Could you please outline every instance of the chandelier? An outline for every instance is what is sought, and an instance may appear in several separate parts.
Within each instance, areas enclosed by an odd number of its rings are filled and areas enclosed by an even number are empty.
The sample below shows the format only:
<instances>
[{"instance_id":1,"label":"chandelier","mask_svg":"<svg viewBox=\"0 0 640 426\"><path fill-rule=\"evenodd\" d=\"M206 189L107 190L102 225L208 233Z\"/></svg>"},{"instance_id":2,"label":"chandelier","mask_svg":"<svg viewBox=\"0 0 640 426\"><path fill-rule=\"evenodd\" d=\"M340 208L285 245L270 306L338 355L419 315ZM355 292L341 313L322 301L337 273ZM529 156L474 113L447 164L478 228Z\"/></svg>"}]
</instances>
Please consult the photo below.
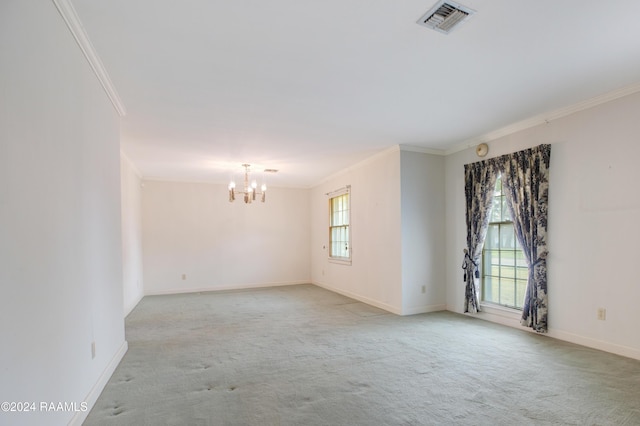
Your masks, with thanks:
<instances>
[{"instance_id":1,"label":"chandelier","mask_svg":"<svg viewBox=\"0 0 640 426\"><path fill-rule=\"evenodd\" d=\"M263 182L259 192L257 188L258 186L256 179L250 180L249 176L250 170L250 164L242 164L245 170L244 173L244 185L242 190L236 191L236 185L235 181L231 180L228 187L229 191L229 202L233 202L235 199L236 193L243 195L244 202L248 204L256 200L256 195L260 195L261 202L265 202L267 186Z\"/></svg>"}]
</instances>

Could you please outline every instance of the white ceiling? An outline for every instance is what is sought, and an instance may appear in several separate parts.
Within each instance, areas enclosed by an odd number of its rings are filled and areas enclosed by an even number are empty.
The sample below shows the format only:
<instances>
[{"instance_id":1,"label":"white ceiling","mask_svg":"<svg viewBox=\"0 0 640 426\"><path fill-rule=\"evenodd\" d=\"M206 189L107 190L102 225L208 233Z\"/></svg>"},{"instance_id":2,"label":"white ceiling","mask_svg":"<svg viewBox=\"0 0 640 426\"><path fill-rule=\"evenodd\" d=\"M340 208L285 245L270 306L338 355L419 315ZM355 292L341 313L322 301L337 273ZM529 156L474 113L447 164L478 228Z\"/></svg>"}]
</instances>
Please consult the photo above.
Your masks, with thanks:
<instances>
[{"instance_id":1,"label":"white ceiling","mask_svg":"<svg viewBox=\"0 0 640 426\"><path fill-rule=\"evenodd\" d=\"M394 145L407 145L447 153L505 126L640 82L640 0L587 1L583 0L463 0L459 2L478 12L448 36L415 24L436 0L232 0L71 0L127 111L122 123L122 149L146 178L214 182L224 182L246 162L258 169L273 168L281 170L270 178L270 185L307 187L377 152Z\"/></svg>"}]
</instances>

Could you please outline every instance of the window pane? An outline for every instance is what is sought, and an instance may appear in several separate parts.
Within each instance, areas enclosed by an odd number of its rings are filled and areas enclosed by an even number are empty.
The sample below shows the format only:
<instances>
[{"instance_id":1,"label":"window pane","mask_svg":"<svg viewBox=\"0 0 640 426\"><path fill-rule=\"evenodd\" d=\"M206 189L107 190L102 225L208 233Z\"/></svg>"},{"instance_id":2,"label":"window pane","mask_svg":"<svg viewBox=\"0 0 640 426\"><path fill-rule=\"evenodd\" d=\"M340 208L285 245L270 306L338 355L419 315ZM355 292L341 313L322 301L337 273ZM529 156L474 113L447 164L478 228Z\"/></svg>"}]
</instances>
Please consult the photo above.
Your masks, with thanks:
<instances>
[{"instance_id":1,"label":"window pane","mask_svg":"<svg viewBox=\"0 0 640 426\"><path fill-rule=\"evenodd\" d=\"M348 207L348 193L340 196L332 198L331 201L331 211L330 226L336 226L347 225L349 216Z\"/></svg>"},{"instance_id":2,"label":"window pane","mask_svg":"<svg viewBox=\"0 0 640 426\"><path fill-rule=\"evenodd\" d=\"M502 217L502 221L507 221L511 222L512 218L506 201L506 197L503 196L501 201Z\"/></svg>"},{"instance_id":3,"label":"window pane","mask_svg":"<svg viewBox=\"0 0 640 426\"><path fill-rule=\"evenodd\" d=\"M500 243L500 247L504 249L515 249L515 235L514 230L512 225L505 225L500 225L500 236L501 238ZM512 256L512 261L514 258Z\"/></svg>"},{"instance_id":4,"label":"window pane","mask_svg":"<svg viewBox=\"0 0 640 426\"><path fill-rule=\"evenodd\" d=\"M492 281L492 277L488 276L489 277L485 277L483 288L483 300L488 301L493 301L493 296L492 298L493 292Z\"/></svg>"},{"instance_id":5,"label":"window pane","mask_svg":"<svg viewBox=\"0 0 640 426\"><path fill-rule=\"evenodd\" d=\"M331 228L330 233L331 242L330 243L331 250L330 255L332 257L348 257L349 233L348 226L337 226Z\"/></svg>"},{"instance_id":6,"label":"window pane","mask_svg":"<svg viewBox=\"0 0 640 426\"><path fill-rule=\"evenodd\" d=\"M513 250L501 250L500 253L500 257L501 265L504 266L512 268L516 267L515 266L515 251Z\"/></svg>"},{"instance_id":7,"label":"window pane","mask_svg":"<svg viewBox=\"0 0 640 426\"><path fill-rule=\"evenodd\" d=\"M524 302L525 293L526 289L527 281L521 280L517 280L516 285L516 307L521 308L523 308Z\"/></svg>"},{"instance_id":8,"label":"window pane","mask_svg":"<svg viewBox=\"0 0 640 426\"><path fill-rule=\"evenodd\" d=\"M500 267L500 277L509 278L515 278L515 268L511 266L505 266L503 262Z\"/></svg>"},{"instance_id":9,"label":"window pane","mask_svg":"<svg viewBox=\"0 0 640 426\"><path fill-rule=\"evenodd\" d=\"M515 296L515 280L511 279L507 279L501 278L500 283L501 283L500 288L500 304L514 306Z\"/></svg>"},{"instance_id":10,"label":"window pane","mask_svg":"<svg viewBox=\"0 0 640 426\"><path fill-rule=\"evenodd\" d=\"M527 280L528 278L529 271L527 267L517 267L516 270L516 278L520 279Z\"/></svg>"},{"instance_id":11,"label":"window pane","mask_svg":"<svg viewBox=\"0 0 640 426\"><path fill-rule=\"evenodd\" d=\"M483 262L482 269L484 274L489 276L493 274L492 269L492 251L488 250L484 252L483 257Z\"/></svg>"},{"instance_id":12,"label":"window pane","mask_svg":"<svg viewBox=\"0 0 640 426\"><path fill-rule=\"evenodd\" d=\"M492 201L492 208L491 213L490 222L500 222L501 220L501 210L500 197L495 195Z\"/></svg>"},{"instance_id":13,"label":"window pane","mask_svg":"<svg viewBox=\"0 0 640 426\"><path fill-rule=\"evenodd\" d=\"M337 200L335 203L335 208L332 217L332 224L335 226L340 226L339 207Z\"/></svg>"},{"instance_id":14,"label":"window pane","mask_svg":"<svg viewBox=\"0 0 640 426\"><path fill-rule=\"evenodd\" d=\"M490 249L499 248L499 225L489 225L484 245L485 248Z\"/></svg>"},{"instance_id":15,"label":"window pane","mask_svg":"<svg viewBox=\"0 0 640 426\"><path fill-rule=\"evenodd\" d=\"M499 274L500 256L500 251L498 250L492 250L491 253L491 262L493 266L494 264L494 271L495 271L493 275L497 275Z\"/></svg>"}]
</instances>

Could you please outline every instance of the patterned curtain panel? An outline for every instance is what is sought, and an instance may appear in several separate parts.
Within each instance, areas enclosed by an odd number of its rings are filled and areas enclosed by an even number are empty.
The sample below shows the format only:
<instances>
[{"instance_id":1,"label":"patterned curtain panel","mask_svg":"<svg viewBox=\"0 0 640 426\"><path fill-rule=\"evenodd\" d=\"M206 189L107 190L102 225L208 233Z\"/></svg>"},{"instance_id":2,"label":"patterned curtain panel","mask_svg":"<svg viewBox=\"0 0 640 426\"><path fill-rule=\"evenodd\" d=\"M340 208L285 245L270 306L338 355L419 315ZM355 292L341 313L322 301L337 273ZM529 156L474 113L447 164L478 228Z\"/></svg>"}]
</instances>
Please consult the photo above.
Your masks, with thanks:
<instances>
[{"instance_id":1,"label":"patterned curtain panel","mask_svg":"<svg viewBox=\"0 0 640 426\"><path fill-rule=\"evenodd\" d=\"M549 169L551 145L541 145L536 147L500 157L495 159L496 165L502 174L503 186L507 204L512 216L516 235L524 253L529 269L528 280L521 323L525 326L530 327L539 332L547 332L547 271L546 260L548 252L547 247L547 224Z\"/></svg>"},{"instance_id":2,"label":"patterned curtain panel","mask_svg":"<svg viewBox=\"0 0 640 426\"><path fill-rule=\"evenodd\" d=\"M479 297L479 271L478 266L481 258L483 245L487 232L494 190L497 178L497 171L492 161L482 161L465 165L465 186L466 208L467 244L465 251L465 257L462 267L465 271L464 278L466 284L465 291L465 303L464 312L480 312Z\"/></svg>"}]
</instances>

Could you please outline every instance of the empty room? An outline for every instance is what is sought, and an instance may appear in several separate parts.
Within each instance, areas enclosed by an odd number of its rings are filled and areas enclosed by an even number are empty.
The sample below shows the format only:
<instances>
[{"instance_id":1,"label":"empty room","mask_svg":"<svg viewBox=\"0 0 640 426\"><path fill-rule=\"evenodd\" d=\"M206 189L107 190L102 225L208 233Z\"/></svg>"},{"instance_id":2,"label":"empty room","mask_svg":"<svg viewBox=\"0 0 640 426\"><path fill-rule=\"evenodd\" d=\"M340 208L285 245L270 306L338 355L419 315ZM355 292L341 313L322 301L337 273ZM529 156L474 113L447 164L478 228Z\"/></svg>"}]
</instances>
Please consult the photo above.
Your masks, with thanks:
<instances>
[{"instance_id":1,"label":"empty room","mask_svg":"<svg viewBox=\"0 0 640 426\"><path fill-rule=\"evenodd\" d=\"M640 425L640 290L635 263L640 256L640 91L640 1L599 2L535 0L330 1L108 0L3 0L0 4L0 327L0 425Z\"/></svg>"}]
</instances>

